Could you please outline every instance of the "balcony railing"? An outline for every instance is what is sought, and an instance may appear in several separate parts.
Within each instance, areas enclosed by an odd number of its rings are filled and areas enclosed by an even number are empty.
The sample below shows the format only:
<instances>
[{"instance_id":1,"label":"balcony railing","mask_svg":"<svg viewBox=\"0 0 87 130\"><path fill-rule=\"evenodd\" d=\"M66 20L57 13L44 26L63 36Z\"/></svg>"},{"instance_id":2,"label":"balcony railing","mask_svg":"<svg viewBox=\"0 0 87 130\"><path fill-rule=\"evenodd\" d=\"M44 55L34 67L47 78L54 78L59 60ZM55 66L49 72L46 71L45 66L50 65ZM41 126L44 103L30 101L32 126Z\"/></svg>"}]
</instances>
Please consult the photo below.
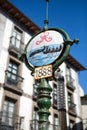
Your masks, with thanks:
<instances>
[{"instance_id":1,"label":"balcony railing","mask_svg":"<svg viewBox=\"0 0 87 130\"><path fill-rule=\"evenodd\" d=\"M43 130L41 129L46 130L60 130L59 125L50 124L49 122L38 123L40 122L36 120L31 120L30 123L30 130Z\"/></svg>"},{"instance_id":2,"label":"balcony railing","mask_svg":"<svg viewBox=\"0 0 87 130\"><path fill-rule=\"evenodd\" d=\"M22 88L22 85L24 78L11 72L7 70L5 72L5 86L4 87L9 89L10 90L16 91L18 93L22 94L22 92L23 92L21 88ZM10 76L9 77L9 75L10 75Z\"/></svg>"},{"instance_id":3,"label":"balcony railing","mask_svg":"<svg viewBox=\"0 0 87 130\"><path fill-rule=\"evenodd\" d=\"M70 75L66 75L66 77L67 87L68 87L73 90L75 89L74 80Z\"/></svg>"},{"instance_id":4,"label":"balcony railing","mask_svg":"<svg viewBox=\"0 0 87 130\"><path fill-rule=\"evenodd\" d=\"M10 41L9 50L10 52L15 51L15 53L17 53L22 54L24 51L25 46L23 42L15 37L13 36L10 37Z\"/></svg>"},{"instance_id":5,"label":"balcony railing","mask_svg":"<svg viewBox=\"0 0 87 130\"><path fill-rule=\"evenodd\" d=\"M69 112L77 113L76 112L76 104L73 103L68 101L68 106Z\"/></svg>"},{"instance_id":6,"label":"balcony railing","mask_svg":"<svg viewBox=\"0 0 87 130\"><path fill-rule=\"evenodd\" d=\"M15 85L19 83L19 82L23 82L24 78L18 75L11 72L7 70L5 71L6 75L6 82L9 84L15 84ZM10 78L9 76L10 74ZM12 79L12 77L13 77L13 78Z\"/></svg>"},{"instance_id":7,"label":"balcony railing","mask_svg":"<svg viewBox=\"0 0 87 130\"><path fill-rule=\"evenodd\" d=\"M0 112L0 130L20 130L21 124L21 117L20 117L17 115L10 113L4 112Z\"/></svg>"}]
</instances>

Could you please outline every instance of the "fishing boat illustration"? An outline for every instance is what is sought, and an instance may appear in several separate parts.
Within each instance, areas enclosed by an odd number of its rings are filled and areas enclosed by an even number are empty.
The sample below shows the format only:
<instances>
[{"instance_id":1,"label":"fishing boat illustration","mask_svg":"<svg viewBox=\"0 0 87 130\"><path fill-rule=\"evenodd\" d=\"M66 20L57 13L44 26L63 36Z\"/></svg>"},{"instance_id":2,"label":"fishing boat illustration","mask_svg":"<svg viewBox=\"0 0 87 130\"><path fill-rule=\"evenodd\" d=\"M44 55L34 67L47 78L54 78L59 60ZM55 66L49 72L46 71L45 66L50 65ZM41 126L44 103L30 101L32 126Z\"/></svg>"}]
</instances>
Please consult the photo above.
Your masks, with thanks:
<instances>
[{"instance_id":1,"label":"fishing boat illustration","mask_svg":"<svg viewBox=\"0 0 87 130\"><path fill-rule=\"evenodd\" d=\"M52 46L44 46L41 48L37 50L33 50L30 54L29 57L31 57L39 53L43 52L43 54L53 53L58 52L60 52L62 50L63 46L60 44L61 45L54 47L56 46L50 45Z\"/></svg>"}]
</instances>

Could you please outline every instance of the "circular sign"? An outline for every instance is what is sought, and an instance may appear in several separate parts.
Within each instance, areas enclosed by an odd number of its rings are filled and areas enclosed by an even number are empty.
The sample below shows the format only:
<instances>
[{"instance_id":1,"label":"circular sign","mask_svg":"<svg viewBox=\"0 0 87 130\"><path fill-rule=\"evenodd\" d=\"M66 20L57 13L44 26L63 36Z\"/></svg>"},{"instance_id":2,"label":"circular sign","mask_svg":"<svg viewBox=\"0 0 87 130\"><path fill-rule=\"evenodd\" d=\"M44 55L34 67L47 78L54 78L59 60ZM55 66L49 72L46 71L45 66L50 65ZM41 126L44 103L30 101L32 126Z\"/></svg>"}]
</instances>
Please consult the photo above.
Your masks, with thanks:
<instances>
[{"instance_id":1,"label":"circular sign","mask_svg":"<svg viewBox=\"0 0 87 130\"><path fill-rule=\"evenodd\" d=\"M32 66L42 66L47 65L52 63L57 59L58 59L62 52L64 47L64 43L63 45L64 42L62 34L56 30L45 30L47 31L42 31L30 39L30 40L27 45L26 50L26 57L29 65L30 64Z\"/></svg>"}]
</instances>

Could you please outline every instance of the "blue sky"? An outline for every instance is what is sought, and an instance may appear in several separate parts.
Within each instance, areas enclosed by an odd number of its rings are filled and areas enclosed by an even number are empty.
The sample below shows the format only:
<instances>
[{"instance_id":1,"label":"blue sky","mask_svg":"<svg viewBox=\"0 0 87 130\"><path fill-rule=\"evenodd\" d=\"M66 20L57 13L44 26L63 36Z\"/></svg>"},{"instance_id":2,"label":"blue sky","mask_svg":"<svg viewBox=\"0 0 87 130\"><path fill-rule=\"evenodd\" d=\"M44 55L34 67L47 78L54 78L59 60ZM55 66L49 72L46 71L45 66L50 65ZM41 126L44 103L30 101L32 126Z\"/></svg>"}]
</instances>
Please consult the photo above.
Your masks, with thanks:
<instances>
[{"instance_id":1,"label":"blue sky","mask_svg":"<svg viewBox=\"0 0 87 130\"><path fill-rule=\"evenodd\" d=\"M49 0L48 11L48 18L49 22L48 27L51 28L51 27L56 28L60 28L65 30L73 41L74 38L78 38L79 40L79 41L78 45L75 44L71 47L70 54L79 62L86 68L87 68L87 32L87 0ZM44 26L44 22L46 15L46 0L8 0L12 3L22 12L28 17L36 24L37 24L42 30ZM83 71L79 72L79 80L80 84L84 90L85 94L87 94L87 71Z\"/></svg>"}]
</instances>

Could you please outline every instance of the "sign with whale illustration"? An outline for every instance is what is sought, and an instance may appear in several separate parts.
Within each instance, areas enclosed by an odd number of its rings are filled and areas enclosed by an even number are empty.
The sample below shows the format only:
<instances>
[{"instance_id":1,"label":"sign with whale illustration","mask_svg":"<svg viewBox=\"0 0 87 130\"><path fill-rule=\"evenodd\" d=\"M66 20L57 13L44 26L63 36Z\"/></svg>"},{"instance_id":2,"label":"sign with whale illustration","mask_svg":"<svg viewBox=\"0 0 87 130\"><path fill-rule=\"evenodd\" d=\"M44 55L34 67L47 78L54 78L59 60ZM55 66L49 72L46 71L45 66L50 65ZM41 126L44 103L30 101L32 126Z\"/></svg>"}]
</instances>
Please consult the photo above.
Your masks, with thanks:
<instances>
[{"instance_id":1,"label":"sign with whale illustration","mask_svg":"<svg viewBox=\"0 0 87 130\"><path fill-rule=\"evenodd\" d=\"M43 66L50 64L51 64L57 59L58 59L62 52L64 47L64 42L62 34L55 30L45 30L47 31L43 31L39 33L32 38L30 40L27 45L26 52L27 52L26 55L27 60L30 65L31 63L31 65L36 67Z\"/></svg>"}]
</instances>

